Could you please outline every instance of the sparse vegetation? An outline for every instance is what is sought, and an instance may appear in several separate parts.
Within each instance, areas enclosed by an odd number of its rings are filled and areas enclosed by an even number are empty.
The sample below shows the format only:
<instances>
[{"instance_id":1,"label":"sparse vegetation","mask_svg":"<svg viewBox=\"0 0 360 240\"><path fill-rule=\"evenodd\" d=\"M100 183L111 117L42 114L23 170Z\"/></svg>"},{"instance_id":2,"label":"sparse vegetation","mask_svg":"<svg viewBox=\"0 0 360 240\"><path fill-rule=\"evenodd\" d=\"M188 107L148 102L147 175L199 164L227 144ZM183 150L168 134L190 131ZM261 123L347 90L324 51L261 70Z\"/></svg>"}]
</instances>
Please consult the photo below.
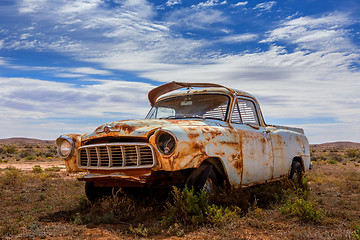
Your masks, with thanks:
<instances>
[{"instance_id":1,"label":"sparse vegetation","mask_svg":"<svg viewBox=\"0 0 360 240\"><path fill-rule=\"evenodd\" d=\"M20 145L8 144L0 146L0 160L8 162L6 166L20 162L32 163L31 167L26 170L10 167L0 170L0 239L7 239L76 238L108 239L145 238L163 239L170 236L183 237L190 239L335 239L360 239L360 232L358 200L360 196L360 167L355 167L360 161L357 148L325 148L321 146L312 148L312 153L315 160L313 170L309 171L301 182L296 187L289 181L283 181L242 189L233 189L219 190L215 195L196 194L190 189L173 189L173 197L164 202L158 202L150 199L138 200L119 192L119 198L105 198L94 204L89 203L84 194L84 183L76 180L76 176L69 176L55 165L51 167L35 166L44 161L53 161L38 152L52 151L54 147L39 144L33 145L28 144ZM26 156L34 156L34 160L26 160ZM331 160L338 164L330 164Z\"/></svg>"}]
</instances>

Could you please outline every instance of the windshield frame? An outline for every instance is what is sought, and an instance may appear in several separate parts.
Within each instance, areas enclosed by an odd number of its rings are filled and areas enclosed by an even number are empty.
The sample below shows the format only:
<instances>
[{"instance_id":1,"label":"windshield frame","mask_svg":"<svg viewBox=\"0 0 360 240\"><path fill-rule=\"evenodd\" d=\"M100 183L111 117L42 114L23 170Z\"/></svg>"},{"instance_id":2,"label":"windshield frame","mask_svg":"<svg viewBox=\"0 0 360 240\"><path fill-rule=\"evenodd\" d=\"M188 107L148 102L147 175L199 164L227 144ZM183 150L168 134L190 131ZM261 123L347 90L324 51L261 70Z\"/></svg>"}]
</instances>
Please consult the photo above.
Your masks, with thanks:
<instances>
[{"instance_id":1,"label":"windshield frame","mask_svg":"<svg viewBox=\"0 0 360 240\"><path fill-rule=\"evenodd\" d=\"M190 96L194 96L213 95L219 95L227 97L228 101L227 104L227 108L225 114L225 118L223 119L213 118L199 117L191 116L183 118L153 118L158 120L160 119L165 120L163 119L170 120L179 120L179 119L183 120L192 119L211 120L215 120L220 121L227 122L229 118L229 114L230 108L232 104L232 99L230 95L219 93L195 93L193 94L189 94L181 95L171 96L158 100L151 108L145 118L146 119L152 119L150 118L149 118L153 111L154 107L160 102L172 99L179 98L185 98Z\"/></svg>"}]
</instances>

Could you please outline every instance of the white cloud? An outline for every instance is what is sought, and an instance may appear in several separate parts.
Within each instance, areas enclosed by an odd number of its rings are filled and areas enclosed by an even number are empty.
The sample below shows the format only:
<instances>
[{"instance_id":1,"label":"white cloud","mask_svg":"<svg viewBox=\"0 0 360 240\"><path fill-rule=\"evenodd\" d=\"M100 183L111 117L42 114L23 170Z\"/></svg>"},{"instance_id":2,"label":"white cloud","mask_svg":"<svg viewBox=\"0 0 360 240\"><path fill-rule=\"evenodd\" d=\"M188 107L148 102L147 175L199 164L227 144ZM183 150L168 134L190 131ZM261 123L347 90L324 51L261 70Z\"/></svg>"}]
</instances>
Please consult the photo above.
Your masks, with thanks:
<instances>
[{"instance_id":1,"label":"white cloud","mask_svg":"<svg viewBox=\"0 0 360 240\"><path fill-rule=\"evenodd\" d=\"M166 3L167 6L172 6L177 5L182 3L182 1L180 0L168 0Z\"/></svg>"},{"instance_id":2,"label":"white cloud","mask_svg":"<svg viewBox=\"0 0 360 240\"><path fill-rule=\"evenodd\" d=\"M16 35L12 41L4 40L3 47L18 49L24 47L40 50L54 50L74 57L75 59L99 64L102 70L85 68L56 70L54 74L97 74L108 75L113 70L131 71L138 76L159 82L180 81L213 82L248 91L258 97L261 103L265 116L271 119L308 118L317 121L317 117L333 119L334 123L328 123L320 126L316 124L302 124L312 142L335 141L339 139L359 141L360 125L359 72L350 69L353 63L359 59L359 50L350 40L346 29L351 23L348 15L339 13L318 17L303 17L281 22L279 26L268 32L263 42L274 46L267 51L243 52L227 55L211 50L212 44L221 42L232 43L256 40L259 35L251 33L245 34L234 34L212 42L200 36L195 40L196 36L187 39L176 33L176 27L185 30L218 31L215 26L230 22L229 18L221 11L209 8L184 8L173 11L165 21L155 21L151 18L155 13L152 5L144 1L120 2L118 7L109 11L104 8L95 7L96 1L81 1L76 14L70 11L55 12L73 2L68 0L43 2L32 0L24 0L19 11L32 19L34 30L43 34L34 39L20 39L21 34ZM1 78L4 87L0 88L0 122L12 121L17 124L23 123L27 119L32 122L30 127L24 128L20 125L15 125L24 132L24 136L32 136L35 131L42 132L36 126L36 122L50 120L42 127L50 127L51 118L97 119L104 118L122 119L126 117L143 117L148 110L147 91L153 88L151 84L125 82L121 81L96 81L91 85L77 86L69 84L47 82L33 79ZM277 3L272 1L257 5L256 10L270 10ZM281 47L281 43L293 44L294 49L291 53ZM70 128L82 128L75 125L66 125ZM43 22L47 23L46 27L38 28ZM4 60L0 58L0 64L4 65ZM68 29L76 29L72 33ZM27 135L25 131L33 131ZM6 130L8 136L12 133Z\"/></svg>"},{"instance_id":3,"label":"white cloud","mask_svg":"<svg viewBox=\"0 0 360 240\"><path fill-rule=\"evenodd\" d=\"M234 6L244 6L248 4L248 1L243 1L245 2L239 2L235 4L231 5Z\"/></svg>"},{"instance_id":4,"label":"white cloud","mask_svg":"<svg viewBox=\"0 0 360 240\"><path fill-rule=\"evenodd\" d=\"M69 2L61 8L60 7L59 12L68 14L75 13L79 13L96 9L102 2L101 0L76 0L78 1L73 1Z\"/></svg>"},{"instance_id":5,"label":"white cloud","mask_svg":"<svg viewBox=\"0 0 360 240\"><path fill-rule=\"evenodd\" d=\"M253 9L260 9L262 11L267 11L271 10L272 7L276 5L276 2L274 1L271 1L262 3L256 5Z\"/></svg>"},{"instance_id":6,"label":"white cloud","mask_svg":"<svg viewBox=\"0 0 360 240\"><path fill-rule=\"evenodd\" d=\"M87 76L84 74L79 74L63 73L56 73L55 75L56 77L65 78L83 78Z\"/></svg>"},{"instance_id":7,"label":"white cloud","mask_svg":"<svg viewBox=\"0 0 360 240\"><path fill-rule=\"evenodd\" d=\"M24 0L20 2L19 11L21 13L32 13L38 11L46 1L47 0Z\"/></svg>"},{"instance_id":8,"label":"white cloud","mask_svg":"<svg viewBox=\"0 0 360 240\"><path fill-rule=\"evenodd\" d=\"M205 2L201 2L196 5L192 5L192 8L211 7L219 5L223 5L227 4L227 1L219 0L208 0Z\"/></svg>"},{"instance_id":9,"label":"white cloud","mask_svg":"<svg viewBox=\"0 0 360 240\"><path fill-rule=\"evenodd\" d=\"M256 34L237 34L235 35L230 35L222 38L218 40L217 41L217 42L230 43L238 43L252 41L256 40L258 37L258 35Z\"/></svg>"},{"instance_id":10,"label":"white cloud","mask_svg":"<svg viewBox=\"0 0 360 240\"><path fill-rule=\"evenodd\" d=\"M78 67L80 68L76 68L70 69L68 70L74 73L84 74L93 75L91 74L100 75L111 75L112 73L110 71L106 70L101 70L88 67Z\"/></svg>"},{"instance_id":11,"label":"white cloud","mask_svg":"<svg viewBox=\"0 0 360 240\"><path fill-rule=\"evenodd\" d=\"M343 28L351 24L351 21L346 14L340 13L319 17L302 17L283 22L279 27L267 33L267 38L262 41L263 42L286 41L297 45L302 48L316 50L338 51L339 50L353 49L354 47L348 37L348 32Z\"/></svg>"},{"instance_id":12,"label":"white cloud","mask_svg":"<svg viewBox=\"0 0 360 240\"><path fill-rule=\"evenodd\" d=\"M224 15L222 11L217 10L213 9L203 9L193 8L191 9L182 9L172 12L168 19L168 20L172 26L178 26L185 29L189 28L190 29L208 29L212 25L218 23L224 23L228 21L228 18ZM213 26L212 31L217 30Z\"/></svg>"},{"instance_id":13,"label":"white cloud","mask_svg":"<svg viewBox=\"0 0 360 240\"><path fill-rule=\"evenodd\" d=\"M0 89L0 110L2 113L0 117L0 122L12 122L11 127L7 128L1 130L0 138L15 136L38 137L43 133L42 138L48 138L53 139L57 137L60 130L65 128L60 122L70 118L73 123L75 123L83 119L105 119L118 120L126 118L144 118L149 109L149 105L147 101L147 93L153 86L149 84L132 82L95 80L92 85L83 85L79 87L74 84L70 84L22 78L0 78L2 85ZM87 124L85 120L85 126L77 125L75 130L80 131L89 131L95 129L101 122L94 124ZM51 127L46 129L44 126ZM70 124L68 128L74 124Z\"/></svg>"},{"instance_id":14,"label":"white cloud","mask_svg":"<svg viewBox=\"0 0 360 240\"><path fill-rule=\"evenodd\" d=\"M346 139L358 142L360 132L358 126L360 126L360 97L356 89L360 89L360 73L349 70L350 65L359 58L359 54L317 52L311 53L304 51L297 51L290 54L280 47L274 47L266 52L233 55L214 59L212 64L185 65L166 70L142 73L142 77L168 82L169 79L177 81L212 82L247 91L259 98L265 117L273 119L313 119L314 123L319 118L335 119L333 125L337 125L340 129L347 128L351 129L355 134L349 135L348 131L335 134L313 134L312 129L306 129L307 124L301 124L310 135L310 140L314 142L335 141L339 139Z\"/></svg>"},{"instance_id":15,"label":"white cloud","mask_svg":"<svg viewBox=\"0 0 360 240\"><path fill-rule=\"evenodd\" d=\"M21 35L20 38L22 40L23 40L28 38L32 35L28 33L25 33Z\"/></svg>"}]
</instances>

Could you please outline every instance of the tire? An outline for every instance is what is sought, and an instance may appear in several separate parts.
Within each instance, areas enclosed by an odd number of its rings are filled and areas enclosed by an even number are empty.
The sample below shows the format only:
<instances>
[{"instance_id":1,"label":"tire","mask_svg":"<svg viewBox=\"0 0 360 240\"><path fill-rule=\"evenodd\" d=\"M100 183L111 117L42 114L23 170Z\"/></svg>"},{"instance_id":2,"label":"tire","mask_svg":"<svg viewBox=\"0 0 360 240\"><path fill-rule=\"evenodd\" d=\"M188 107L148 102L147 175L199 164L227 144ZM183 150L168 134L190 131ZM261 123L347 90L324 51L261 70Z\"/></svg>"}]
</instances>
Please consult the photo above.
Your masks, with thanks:
<instances>
[{"instance_id":1,"label":"tire","mask_svg":"<svg viewBox=\"0 0 360 240\"><path fill-rule=\"evenodd\" d=\"M112 196L112 188L110 187L95 187L93 182L86 182L85 185L85 192L86 196L90 202L94 203L98 201L100 199L104 197Z\"/></svg>"},{"instance_id":2,"label":"tire","mask_svg":"<svg viewBox=\"0 0 360 240\"><path fill-rule=\"evenodd\" d=\"M192 172L188 179L186 183L189 188L193 187L195 191L199 192L200 191L204 191L209 195L211 195L214 191L216 186L218 186L218 180L216 172L214 166L210 165L202 165L197 169Z\"/></svg>"},{"instance_id":3,"label":"tire","mask_svg":"<svg viewBox=\"0 0 360 240\"><path fill-rule=\"evenodd\" d=\"M302 180L302 175L301 164L298 162L294 161L292 164L291 171L289 176L289 180L290 179L296 183L300 183Z\"/></svg>"}]
</instances>

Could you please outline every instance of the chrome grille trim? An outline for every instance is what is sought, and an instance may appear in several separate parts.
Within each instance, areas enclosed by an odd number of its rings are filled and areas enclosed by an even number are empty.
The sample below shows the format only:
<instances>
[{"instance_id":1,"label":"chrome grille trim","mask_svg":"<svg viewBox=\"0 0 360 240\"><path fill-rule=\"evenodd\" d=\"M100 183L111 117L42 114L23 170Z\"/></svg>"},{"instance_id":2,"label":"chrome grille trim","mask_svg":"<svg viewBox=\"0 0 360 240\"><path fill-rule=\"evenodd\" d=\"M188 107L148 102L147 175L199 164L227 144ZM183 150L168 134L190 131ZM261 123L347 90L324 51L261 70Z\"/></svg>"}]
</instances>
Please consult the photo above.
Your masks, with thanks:
<instances>
[{"instance_id":1,"label":"chrome grille trim","mask_svg":"<svg viewBox=\"0 0 360 240\"><path fill-rule=\"evenodd\" d=\"M153 148L151 144L145 143L133 143L114 143L96 144L83 146L78 148L77 155L77 159L78 167L84 169L91 169L114 170L128 169L151 168L157 165L156 156Z\"/></svg>"}]
</instances>

